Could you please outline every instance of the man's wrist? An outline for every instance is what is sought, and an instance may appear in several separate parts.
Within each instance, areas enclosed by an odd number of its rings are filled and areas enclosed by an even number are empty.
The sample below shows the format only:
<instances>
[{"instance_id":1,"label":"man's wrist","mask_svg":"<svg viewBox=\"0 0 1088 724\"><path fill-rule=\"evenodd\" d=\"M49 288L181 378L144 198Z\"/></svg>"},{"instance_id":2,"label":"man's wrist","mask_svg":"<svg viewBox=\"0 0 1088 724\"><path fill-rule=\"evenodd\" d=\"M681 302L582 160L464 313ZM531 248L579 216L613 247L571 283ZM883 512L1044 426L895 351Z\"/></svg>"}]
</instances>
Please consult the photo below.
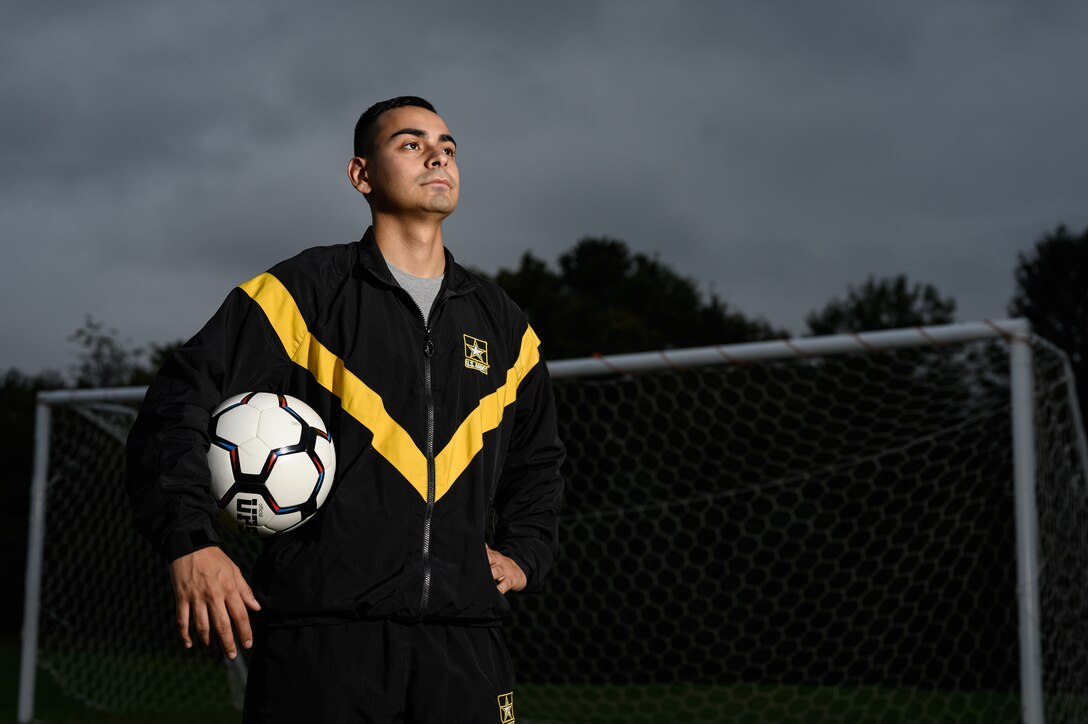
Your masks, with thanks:
<instances>
[{"instance_id":1,"label":"man's wrist","mask_svg":"<svg viewBox=\"0 0 1088 724\"><path fill-rule=\"evenodd\" d=\"M167 563L172 562L177 559L201 549L220 545L220 540L210 524L206 527L176 531L166 538L161 548L160 553Z\"/></svg>"}]
</instances>

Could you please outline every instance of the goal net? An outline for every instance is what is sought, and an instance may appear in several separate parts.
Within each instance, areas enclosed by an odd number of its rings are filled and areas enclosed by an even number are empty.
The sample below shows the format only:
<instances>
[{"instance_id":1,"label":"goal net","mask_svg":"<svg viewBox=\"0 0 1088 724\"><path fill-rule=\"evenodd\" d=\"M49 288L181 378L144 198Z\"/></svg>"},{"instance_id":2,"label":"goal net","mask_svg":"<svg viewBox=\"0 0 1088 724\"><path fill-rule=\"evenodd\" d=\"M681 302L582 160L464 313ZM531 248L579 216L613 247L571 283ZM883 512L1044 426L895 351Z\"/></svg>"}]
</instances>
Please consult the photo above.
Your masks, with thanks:
<instances>
[{"instance_id":1,"label":"goal net","mask_svg":"<svg viewBox=\"0 0 1088 724\"><path fill-rule=\"evenodd\" d=\"M552 363L562 436L568 448L561 556L544 593L511 597L514 613L505 630L518 675L515 709L521 722L742 722L752 724L906 721L1077 722L1088 720L1088 485L1084 437L1067 360L1040 339L1027 344L1021 323L1004 322L909 330ZM244 661L228 665L221 655L177 645L167 568L131 530L122 487L122 444L142 390L42 402L51 414L40 518L41 544L40 597L23 674L36 665L91 708L120 712L229 710L244 685ZM244 570L257 552L249 539L224 535ZM1021 376L1010 375L1010 347L1019 347Z\"/></svg>"}]
</instances>

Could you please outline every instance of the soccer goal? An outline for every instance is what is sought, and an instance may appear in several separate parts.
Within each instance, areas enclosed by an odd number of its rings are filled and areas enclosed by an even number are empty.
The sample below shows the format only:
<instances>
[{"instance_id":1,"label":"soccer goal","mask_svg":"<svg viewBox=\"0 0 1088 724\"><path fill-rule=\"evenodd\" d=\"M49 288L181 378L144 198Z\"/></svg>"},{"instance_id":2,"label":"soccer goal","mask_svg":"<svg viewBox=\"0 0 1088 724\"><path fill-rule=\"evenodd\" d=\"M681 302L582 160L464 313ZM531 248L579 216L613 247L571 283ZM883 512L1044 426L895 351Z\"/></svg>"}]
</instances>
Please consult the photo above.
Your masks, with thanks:
<instances>
[{"instance_id":1,"label":"soccer goal","mask_svg":"<svg viewBox=\"0 0 1088 724\"><path fill-rule=\"evenodd\" d=\"M1067 358L1018 319L551 362L562 435L568 447L561 558L544 593L511 597L514 613L505 630L519 678L514 711L522 724L593 722L742 722L752 724L859 722L1082 722L1088 719L1088 453ZM124 439L144 390L55 391L39 395L18 721L32 721L38 672L88 707L155 721L156 712L228 712L240 701L245 661L177 645L167 568L131 530L121 482ZM258 552L249 538L224 536L244 570Z\"/></svg>"}]
</instances>

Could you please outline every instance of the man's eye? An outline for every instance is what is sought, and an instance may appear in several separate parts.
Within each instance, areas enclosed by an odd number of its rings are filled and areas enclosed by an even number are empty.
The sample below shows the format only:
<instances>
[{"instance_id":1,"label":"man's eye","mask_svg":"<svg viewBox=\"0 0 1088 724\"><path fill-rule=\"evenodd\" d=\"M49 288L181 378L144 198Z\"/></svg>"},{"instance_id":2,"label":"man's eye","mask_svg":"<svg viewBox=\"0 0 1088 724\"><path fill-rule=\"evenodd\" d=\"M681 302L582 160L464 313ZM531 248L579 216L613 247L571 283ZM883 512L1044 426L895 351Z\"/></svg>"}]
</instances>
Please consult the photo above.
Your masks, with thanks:
<instances>
[{"instance_id":1,"label":"man's eye","mask_svg":"<svg viewBox=\"0 0 1088 724\"><path fill-rule=\"evenodd\" d=\"M445 154L452 157L456 155L456 149L455 149L451 147L447 147L442 149Z\"/></svg>"},{"instance_id":2,"label":"man's eye","mask_svg":"<svg viewBox=\"0 0 1088 724\"><path fill-rule=\"evenodd\" d=\"M418 142L406 142L408 143L404 144L404 148L409 148L407 149L415 150L419 148L419 146Z\"/></svg>"}]
</instances>

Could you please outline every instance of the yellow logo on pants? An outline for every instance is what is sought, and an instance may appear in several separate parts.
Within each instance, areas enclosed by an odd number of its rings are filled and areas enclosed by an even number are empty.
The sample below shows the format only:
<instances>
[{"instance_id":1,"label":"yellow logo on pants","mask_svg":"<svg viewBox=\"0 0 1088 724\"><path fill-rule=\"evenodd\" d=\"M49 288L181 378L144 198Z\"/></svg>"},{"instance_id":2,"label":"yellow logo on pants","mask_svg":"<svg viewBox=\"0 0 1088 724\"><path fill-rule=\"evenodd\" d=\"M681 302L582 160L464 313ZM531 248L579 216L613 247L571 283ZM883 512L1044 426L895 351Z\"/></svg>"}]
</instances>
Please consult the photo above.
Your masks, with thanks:
<instances>
[{"instance_id":1,"label":"yellow logo on pants","mask_svg":"<svg viewBox=\"0 0 1088 724\"><path fill-rule=\"evenodd\" d=\"M515 724L515 719L513 705L513 692L508 692L497 697L500 715L500 724Z\"/></svg>"}]
</instances>

